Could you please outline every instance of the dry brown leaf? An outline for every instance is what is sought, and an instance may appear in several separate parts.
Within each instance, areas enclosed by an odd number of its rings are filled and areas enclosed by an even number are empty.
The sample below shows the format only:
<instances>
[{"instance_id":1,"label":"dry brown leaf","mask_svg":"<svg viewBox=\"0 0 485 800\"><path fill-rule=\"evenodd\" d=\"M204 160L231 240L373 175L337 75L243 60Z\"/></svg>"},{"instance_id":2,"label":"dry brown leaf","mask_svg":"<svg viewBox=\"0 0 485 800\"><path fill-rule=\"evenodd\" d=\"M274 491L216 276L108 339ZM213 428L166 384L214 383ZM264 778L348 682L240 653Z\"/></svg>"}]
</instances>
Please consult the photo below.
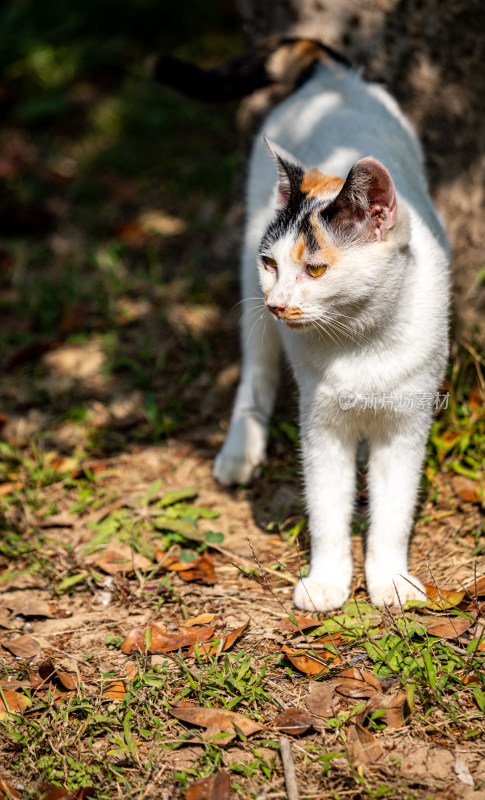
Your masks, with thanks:
<instances>
[{"instance_id":1,"label":"dry brown leaf","mask_svg":"<svg viewBox=\"0 0 485 800\"><path fill-rule=\"evenodd\" d=\"M0 627L7 629L11 628L10 627L10 620L8 614L2 609L0 609Z\"/></svg>"},{"instance_id":2,"label":"dry brown leaf","mask_svg":"<svg viewBox=\"0 0 485 800\"><path fill-rule=\"evenodd\" d=\"M482 486L479 481L475 481L465 476L455 476L452 480L453 493L466 502L477 503L482 503L484 499L484 491Z\"/></svg>"},{"instance_id":3,"label":"dry brown leaf","mask_svg":"<svg viewBox=\"0 0 485 800\"><path fill-rule=\"evenodd\" d=\"M169 631L161 622L135 628L126 636L121 645L121 650L126 654L136 652L153 654L174 651L192 645L196 642L206 642L212 638L215 630L215 625L205 628L195 626L182 628L174 631Z\"/></svg>"},{"instance_id":4,"label":"dry brown leaf","mask_svg":"<svg viewBox=\"0 0 485 800\"><path fill-rule=\"evenodd\" d=\"M217 639L213 642L207 642L201 645L198 645L198 653L200 658L206 658L214 655L219 651L224 652L230 649L235 642L249 626L250 622L249 616L246 621L239 627L229 632L223 637L221 646L221 639ZM189 648L189 655L194 658L195 655L195 645Z\"/></svg>"},{"instance_id":5,"label":"dry brown leaf","mask_svg":"<svg viewBox=\"0 0 485 800\"><path fill-rule=\"evenodd\" d=\"M295 708L288 708L277 715L273 722L273 727L278 728L281 732L297 735L301 735L310 729L313 725L313 719L312 714L303 709Z\"/></svg>"},{"instance_id":6,"label":"dry brown leaf","mask_svg":"<svg viewBox=\"0 0 485 800\"><path fill-rule=\"evenodd\" d=\"M309 693L305 701L307 709L314 715L319 717L328 718L333 717L335 713L333 705L333 694L335 687L335 682L320 682L312 681L309 685Z\"/></svg>"},{"instance_id":7,"label":"dry brown leaf","mask_svg":"<svg viewBox=\"0 0 485 800\"><path fill-rule=\"evenodd\" d=\"M368 700L365 706L359 714L357 720L360 724L364 725L367 718L375 712L384 708L384 713L379 717L379 721L384 722L388 728L401 728L410 717L410 711L405 692L399 691L389 695L381 694L376 694Z\"/></svg>"},{"instance_id":8,"label":"dry brown leaf","mask_svg":"<svg viewBox=\"0 0 485 800\"><path fill-rule=\"evenodd\" d=\"M20 796L16 790L12 786L2 779L0 779L0 800L20 800Z\"/></svg>"},{"instance_id":9,"label":"dry brown leaf","mask_svg":"<svg viewBox=\"0 0 485 800\"><path fill-rule=\"evenodd\" d=\"M467 588L467 593L473 597L481 597L485 596L485 574L480 577L475 581Z\"/></svg>"},{"instance_id":10,"label":"dry brown leaf","mask_svg":"<svg viewBox=\"0 0 485 800\"><path fill-rule=\"evenodd\" d=\"M37 790L38 796L42 797L42 800L81 800L93 794L93 790L92 787L82 787L74 790L70 790L62 786L45 783L39 786Z\"/></svg>"},{"instance_id":11,"label":"dry brown leaf","mask_svg":"<svg viewBox=\"0 0 485 800\"><path fill-rule=\"evenodd\" d=\"M441 589L433 584L424 583L424 587L428 598L427 607L434 610L443 610L458 606L465 596L466 592L464 590L457 591Z\"/></svg>"},{"instance_id":12,"label":"dry brown leaf","mask_svg":"<svg viewBox=\"0 0 485 800\"><path fill-rule=\"evenodd\" d=\"M212 621L215 617L215 613L204 613L192 618L190 618L181 623L182 627L199 625L206 624Z\"/></svg>"},{"instance_id":13,"label":"dry brown leaf","mask_svg":"<svg viewBox=\"0 0 485 800\"><path fill-rule=\"evenodd\" d=\"M463 617L456 617L447 617L434 620L426 625L429 634L433 636L437 636L444 639L455 639L462 635L466 631L474 624L474 621Z\"/></svg>"},{"instance_id":14,"label":"dry brown leaf","mask_svg":"<svg viewBox=\"0 0 485 800\"><path fill-rule=\"evenodd\" d=\"M343 696L355 698L367 698L371 697L382 690L382 685L377 677L365 670L353 667L344 671L335 677L336 691Z\"/></svg>"},{"instance_id":15,"label":"dry brown leaf","mask_svg":"<svg viewBox=\"0 0 485 800\"><path fill-rule=\"evenodd\" d=\"M351 761L356 768L381 761L384 756L384 752L380 744L369 730L364 728L359 723L353 723L349 728L347 734L347 744L348 754Z\"/></svg>"},{"instance_id":16,"label":"dry brown leaf","mask_svg":"<svg viewBox=\"0 0 485 800\"><path fill-rule=\"evenodd\" d=\"M181 562L167 563L167 561L162 562L164 567L172 571L176 571L183 580L187 582L196 582L208 585L213 585L218 582L216 575L213 562L209 554L206 552L188 564Z\"/></svg>"},{"instance_id":17,"label":"dry brown leaf","mask_svg":"<svg viewBox=\"0 0 485 800\"><path fill-rule=\"evenodd\" d=\"M2 689L2 693L0 695L0 718L6 717L8 713L18 714L23 712L32 705L32 701L25 695L8 689Z\"/></svg>"},{"instance_id":18,"label":"dry brown leaf","mask_svg":"<svg viewBox=\"0 0 485 800\"><path fill-rule=\"evenodd\" d=\"M326 650L319 653L318 658L314 657L308 653L300 650L294 650L284 644L282 649L287 659L298 669L308 675L317 675L327 671L341 661L340 657ZM328 660L328 663L321 663Z\"/></svg>"},{"instance_id":19,"label":"dry brown leaf","mask_svg":"<svg viewBox=\"0 0 485 800\"><path fill-rule=\"evenodd\" d=\"M54 664L50 658L46 658L39 666L38 671L41 678L44 682L50 682L56 684L61 690L74 691L77 689L78 683L76 676L68 672L58 669Z\"/></svg>"},{"instance_id":20,"label":"dry brown leaf","mask_svg":"<svg viewBox=\"0 0 485 800\"><path fill-rule=\"evenodd\" d=\"M27 634L2 642L2 646L18 658L26 659L33 658L40 654L41 650L40 643L33 637Z\"/></svg>"},{"instance_id":21,"label":"dry brown leaf","mask_svg":"<svg viewBox=\"0 0 485 800\"><path fill-rule=\"evenodd\" d=\"M111 682L103 689L102 698L111 700L122 701L127 694L127 690L126 683L122 680L118 680Z\"/></svg>"},{"instance_id":22,"label":"dry brown leaf","mask_svg":"<svg viewBox=\"0 0 485 800\"><path fill-rule=\"evenodd\" d=\"M0 484L0 496L7 496L16 490L24 488L23 482L18 481L14 482L8 482Z\"/></svg>"},{"instance_id":23,"label":"dry brown leaf","mask_svg":"<svg viewBox=\"0 0 485 800\"><path fill-rule=\"evenodd\" d=\"M89 564L94 564L108 574L128 574L133 573L135 569L144 572L150 570L153 566L152 562L144 556L133 551L129 545L120 543L117 539L112 538L103 552L93 554L84 560Z\"/></svg>"},{"instance_id":24,"label":"dry brown leaf","mask_svg":"<svg viewBox=\"0 0 485 800\"><path fill-rule=\"evenodd\" d=\"M222 650L225 651L229 650L240 636L247 630L250 624L250 620L249 616L242 625L235 629L227 633L224 639Z\"/></svg>"},{"instance_id":25,"label":"dry brown leaf","mask_svg":"<svg viewBox=\"0 0 485 800\"><path fill-rule=\"evenodd\" d=\"M186 790L185 800L229 800L230 794L230 774L225 770L220 770L215 774L205 779L192 784Z\"/></svg>"},{"instance_id":26,"label":"dry brown leaf","mask_svg":"<svg viewBox=\"0 0 485 800\"><path fill-rule=\"evenodd\" d=\"M209 708L185 705L187 704L181 702L173 704L169 712L178 719L191 724L206 728L206 734L208 738L212 738L221 733L229 733L230 735L223 738L218 742L219 744L226 743L232 740L236 734L238 728L244 735L248 736L258 731L262 730L262 726L246 717L230 710L215 708Z\"/></svg>"},{"instance_id":27,"label":"dry brown leaf","mask_svg":"<svg viewBox=\"0 0 485 800\"><path fill-rule=\"evenodd\" d=\"M314 627L320 627L323 622L315 617L309 617L296 614L292 616L295 620L296 624L292 622L289 618L282 620L276 632L291 632L302 631Z\"/></svg>"},{"instance_id":28,"label":"dry brown leaf","mask_svg":"<svg viewBox=\"0 0 485 800\"><path fill-rule=\"evenodd\" d=\"M57 609L55 605L46 601L38 596L34 593L18 592L11 597L6 597L2 598L2 607L8 609L14 614L26 617L39 617L54 618L57 613Z\"/></svg>"}]
</instances>

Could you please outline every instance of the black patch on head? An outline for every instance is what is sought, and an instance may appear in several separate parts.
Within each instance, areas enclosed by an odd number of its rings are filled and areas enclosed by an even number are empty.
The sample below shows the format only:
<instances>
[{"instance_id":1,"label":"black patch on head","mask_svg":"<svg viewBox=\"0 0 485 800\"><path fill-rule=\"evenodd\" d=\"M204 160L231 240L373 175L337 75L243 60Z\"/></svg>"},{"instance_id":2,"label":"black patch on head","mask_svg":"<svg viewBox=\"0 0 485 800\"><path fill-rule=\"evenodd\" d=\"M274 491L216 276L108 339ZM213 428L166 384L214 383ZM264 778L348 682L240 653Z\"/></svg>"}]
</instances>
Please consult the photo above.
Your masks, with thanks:
<instances>
[{"instance_id":1,"label":"black patch on head","mask_svg":"<svg viewBox=\"0 0 485 800\"><path fill-rule=\"evenodd\" d=\"M301 235L305 236L306 246L312 254L317 251L319 246L315 236L311 218L315 212L322 213L327 209L318 212L322 201L318 198L311 198L299 191L294 200L288 207L278 210L276 217L269 225L261 241L260 250L262 254L270 250L272 244L292 230L296 240Z\"/></svg>"}]
</instances>

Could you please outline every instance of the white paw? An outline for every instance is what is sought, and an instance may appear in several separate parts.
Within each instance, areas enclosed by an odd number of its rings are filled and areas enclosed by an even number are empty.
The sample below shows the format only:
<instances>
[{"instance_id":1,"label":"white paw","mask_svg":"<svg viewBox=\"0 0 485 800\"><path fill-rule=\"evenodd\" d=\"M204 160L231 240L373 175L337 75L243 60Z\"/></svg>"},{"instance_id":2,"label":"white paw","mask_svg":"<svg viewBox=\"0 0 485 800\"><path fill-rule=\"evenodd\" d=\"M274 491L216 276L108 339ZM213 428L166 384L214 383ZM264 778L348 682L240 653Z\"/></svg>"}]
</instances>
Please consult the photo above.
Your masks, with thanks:
<instances>
[{"instance_id":1,"label":"white paw","mask_svg":"<svg viewBox=\"0 0 485 800\"><path fill-rule=\"evenodd\" d=\"M410 574L403 573L382 583L382 574L379 581L372 582L367 578L367 585L371 601L374 605L381 606L385 604L394 606L403 605L409 601L420 600L422 601L426 599L426 593L422 584L417 578Z\"/></svg>"},{"instance_id":2,"label":"white paw","mask_svg":"<svg viewBox=\"0 0 485 800\"><path fill-rule=\"evenodd\" d=\"M233 421L224 445L215 460L213 471L214 478L223 485L228 486L232 484L247 484L257 473L260 465L264 460L266 452L267 427L260 419L247 415Z\"/></svg>"},{"instance_id":3,"label":"white paw","mask_svg":"<svg viewBox=\"0 0 485 800\"><path fill-rule=\"evenodd\" d=\"M326 611L340 608L349 597L350 587L346 581L339 584L332 583L309 577L301 579L295 587L294 596L294 603L297 608L309 611Z\"/></svg>"}]
</instances>

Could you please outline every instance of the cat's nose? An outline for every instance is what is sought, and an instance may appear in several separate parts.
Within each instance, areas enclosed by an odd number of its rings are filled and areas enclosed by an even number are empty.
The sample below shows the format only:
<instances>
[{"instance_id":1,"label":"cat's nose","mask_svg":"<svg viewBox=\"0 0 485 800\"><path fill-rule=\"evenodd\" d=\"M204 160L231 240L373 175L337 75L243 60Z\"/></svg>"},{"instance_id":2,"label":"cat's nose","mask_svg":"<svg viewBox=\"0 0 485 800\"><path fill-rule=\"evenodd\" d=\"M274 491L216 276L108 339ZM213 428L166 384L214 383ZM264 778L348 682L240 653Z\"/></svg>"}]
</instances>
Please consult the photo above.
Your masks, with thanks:
<instances>
[{"instance_id":1,"label":"cat's nose","mask_svg":"<svg viewBox=\"0 0 485 800\"><path fill-rule=\"evenodd\" d=\"M277 306L268 304L267 306L271 313L273 313L276 317L280 317L286 310L286 306Z\"/></svg>"}]
</instances>

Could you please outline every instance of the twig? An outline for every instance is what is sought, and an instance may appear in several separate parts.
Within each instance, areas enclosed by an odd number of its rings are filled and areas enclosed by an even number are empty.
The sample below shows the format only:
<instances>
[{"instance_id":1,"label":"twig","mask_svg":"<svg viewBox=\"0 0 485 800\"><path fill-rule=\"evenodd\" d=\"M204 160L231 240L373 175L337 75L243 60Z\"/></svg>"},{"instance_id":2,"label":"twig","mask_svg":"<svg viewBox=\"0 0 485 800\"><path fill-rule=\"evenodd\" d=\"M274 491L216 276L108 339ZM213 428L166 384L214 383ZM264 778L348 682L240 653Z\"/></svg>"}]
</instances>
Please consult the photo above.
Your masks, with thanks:
<instances>
[{"instance_id":1,"label":"twig","mask_svg":"<svg viewBox=\"0 0 485 800\"><path fill-rule=\"evenodd\" d=\"M286 615L289 616L291 612L288 612L286 608L280 599L274 593L267 577L254 550L253 546L249 538L247 538L248 544L252 553L254 559L261 573L264 584L274 598L279 604L283 609Z\"/></svg>"},{"instance_id":2,"label":"twig","mask_svg":"<svg viewBox=\"0 0 485 800\"><path fill-rule=\"evenodd\" d=\"M299 800L300 797L297 785L295 768L291 750L291 746L289 740L285 737L279 737L279 741L280 753L282 762L286 788L287 792L288 800Z\"/></svg>"}]
</instances>

